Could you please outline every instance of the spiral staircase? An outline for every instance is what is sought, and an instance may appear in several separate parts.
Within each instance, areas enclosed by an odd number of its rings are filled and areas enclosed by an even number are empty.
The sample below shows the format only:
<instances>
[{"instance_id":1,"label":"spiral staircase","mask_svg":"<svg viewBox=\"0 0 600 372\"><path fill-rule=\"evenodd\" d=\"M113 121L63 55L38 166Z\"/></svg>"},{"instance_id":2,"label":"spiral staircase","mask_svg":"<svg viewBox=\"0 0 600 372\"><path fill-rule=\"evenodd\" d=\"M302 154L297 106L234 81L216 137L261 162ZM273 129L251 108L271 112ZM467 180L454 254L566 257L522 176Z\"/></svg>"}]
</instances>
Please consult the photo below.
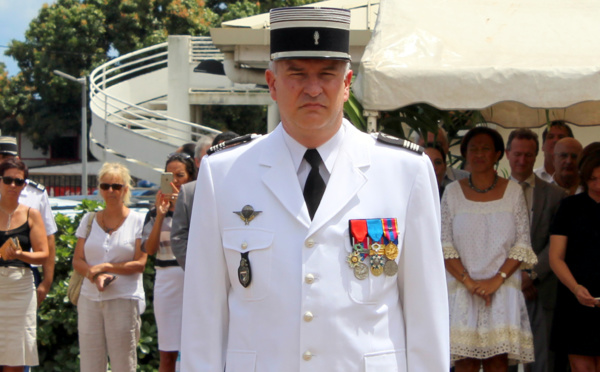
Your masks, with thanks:
<instances>
[{"instance_id":1,"label":"spiral staircase","mask_svg":"<svg viewBox=\"0 0 600 372\"><path fill-rule=\"evenodd\" d=\"M223 62L223 55L212 43L210 37L172 36L167 42L150 47L116 58L94 70L90 76L90 94L91 126L89 132L89 150L98 160L125 163L135 177L157 182L162 171L167 155L186 143L198 141L202 136L216 135L219 131L201 124L201 105L229 105L236 104L259 105L273 105L266 87L255 84L237 84L228 79L217 67Z\"/></svg>"}]
</instances>

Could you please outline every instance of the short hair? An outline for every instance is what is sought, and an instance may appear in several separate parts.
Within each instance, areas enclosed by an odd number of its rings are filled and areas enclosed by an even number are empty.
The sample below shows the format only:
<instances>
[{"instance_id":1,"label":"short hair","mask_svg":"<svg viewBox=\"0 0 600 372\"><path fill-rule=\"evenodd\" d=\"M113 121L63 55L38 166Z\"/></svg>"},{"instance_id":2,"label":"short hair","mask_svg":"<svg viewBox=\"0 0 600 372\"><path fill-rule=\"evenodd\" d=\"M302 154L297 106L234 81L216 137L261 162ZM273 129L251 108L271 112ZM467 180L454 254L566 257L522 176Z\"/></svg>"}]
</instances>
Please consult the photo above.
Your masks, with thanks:
<instances>
[{"instance_id":1,"label":"short hair","mask_svg":"<svg viewBox=\"0 0 600 372\"><path fill-rule=\"evenodd\" d=\"M535 155L537 155L539 151L539 142L538 135L530 129L526 128L520 128L512 131L509 135L507 142L506 149L510 151L511 149L512 142L514 139L529 140L533 140L536 146Z\"/></svg>"},{"instance_id":2,"label":"short hair","mask_svg":"<svg viewBox=\"0 0 600 372\"><path fill-rule=\"evenodd\" d=\"M588 192L588 186L587 184L591 178L593 172L596 168L600 167L600 142L594 142L586 147L582 152L580 161L579 162L579 171L580 181L583 188L585 192Z\"/></svg>"},{"instance_id":3,"label":"short hair","mask_svg":"<svg viewBox=\"0 0 600 372\"><path fill-rule=\"evenodd\" d=\"M126 167L120 163L104 163L101 168L98 174L98 187L100 184L103 177L110 175L114 175L119 176L122 180L123 184L127 187L127 190L123 197L123 201L126 205L130 204L131 196L131 189L133 185L130 173L127 167Z\"/></svg>"},{"instance_id":4,"label":"short hair","mask_svg":"<svg viewBox=\"0 0 600 372\"><path fill-rule=\"evenodd\" d=\"M211 146L214 146L222 142L224 142L238 137L240 136L236 133L232 131L226 131L228 132L223 132L217 135L212 142Z\"/></svg>"},{"instance_id":5,"label":"short hair","mask_svg":"<svg viewBox=\"0 0 600 372\"><path fill-rule=\"evenodd\" d=\"M0 176L4 176L4 173L9 169L17 169L24 172L24 179L27 179L29 174L28 173L28 168L26 164L21 160L17 158L10 158L0 163Z\"/></svg>"},{"instance_id":6,"label":"short hair","mask_svg":"<svg viewBox=\"0 0 600 372\"><path fill-rule=\"evenodd\" d=\"M435 149L440 152L442 160L443 160L444 164L446 164L446 155L439 142L429 142L423 147L427 148L431 148Z\"/></svg>"},{"instance_id":7,"label":"short hair","mask_svg":"<svg viewBox=\"0 0 600 372\"><path fill-rule=\"evenodd\" d=\"M173 153L169 155L165 164L165 172L167 167L171 163L176 161L181 163L184 165L190 179L191 180L197 180L197 170L194 162L194 158L184 153Z\"/></svg>"},{"instance_id":8,"label":"short hair","mask_svg":"<svg viewBox=\"0 0 600 372\"><path fill-rule=\"evenodd\" d=\"M201 153L203 149L210 147L214 139L215 138L211 135L212 136L202 136L197 142L195 146L194 157L195 158L199 159Z\"/></svg>"},{"instance_id":9,"label":"short hair","mask_svg":"<svg viewBox=\"0 0 600 372\"><path fill-rule=\"evenodd\" d=\"M502 159L505 150L504 143L502 136L495 130L491 128L484 126L478 126L469 130L462 140L460 147L460 151L462 156L466 158L468 144L472 138L478 135L483 134L490 136L492 138L495 152L500 152L500 156L498 160Z\"/></svg>"},{"instance_id":10,"label":"short hair","mask_svg":"<svg viewBox=\"0 0 600 372\"><path fill-rule=\"evenodd\" d=\"M555 127L564 128L567 132L567 137L574 138L574 136L572 130L567 124L568 123L564 120L554 120L549 123L544 130L542 134L543 144L545 144L547 134L550 128Z\"/></svg>"},{"instance_id":11,"label":"short hair","mask_svg":"<svg viewBox=\"0 0 600 372\"><path fill-rule=\"evenodd\" d=\"M181 146L181 153L184 153L188 155L193 158L195 155L195 153L196 143L187 143Z\"/></svg>"}]
</instances>

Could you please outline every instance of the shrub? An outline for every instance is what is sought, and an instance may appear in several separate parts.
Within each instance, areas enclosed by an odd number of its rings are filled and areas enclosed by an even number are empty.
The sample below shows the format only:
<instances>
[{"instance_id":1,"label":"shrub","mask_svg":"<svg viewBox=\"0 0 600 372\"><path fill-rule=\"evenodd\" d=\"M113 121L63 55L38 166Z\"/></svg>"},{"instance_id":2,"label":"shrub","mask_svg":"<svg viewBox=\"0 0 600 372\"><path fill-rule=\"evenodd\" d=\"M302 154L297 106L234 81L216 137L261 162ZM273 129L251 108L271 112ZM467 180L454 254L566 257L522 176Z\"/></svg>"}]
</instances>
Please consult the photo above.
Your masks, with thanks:
<instances>
[{"instance_id":1,"label":"shrub","mask_svg":"<svg viewBox=\"0 0 600 372\"><path fill-rule=\"evenodd\" d=\"M77 308L69 302L67 295L68 283L72 269L71 261L77 240L75 232L84 213L98 209L102 204L95 201L84 200L77 209L83 211L72 220L63 214L57 214L55 219L57 224L58 230L55 236L56 242L56 261L54 281L50 292L38 310L38 328L37 332L40 366L35 368L44 371L79 371L79 350L77 330ZM153 309L154 258L149 256L144 275L144 287L146 295L146 309L141 318L142 322L140 341L138 345L138 371L150 372L158 370L159 356L157 344L157 331Z\"/></svg>"}]
</instances>

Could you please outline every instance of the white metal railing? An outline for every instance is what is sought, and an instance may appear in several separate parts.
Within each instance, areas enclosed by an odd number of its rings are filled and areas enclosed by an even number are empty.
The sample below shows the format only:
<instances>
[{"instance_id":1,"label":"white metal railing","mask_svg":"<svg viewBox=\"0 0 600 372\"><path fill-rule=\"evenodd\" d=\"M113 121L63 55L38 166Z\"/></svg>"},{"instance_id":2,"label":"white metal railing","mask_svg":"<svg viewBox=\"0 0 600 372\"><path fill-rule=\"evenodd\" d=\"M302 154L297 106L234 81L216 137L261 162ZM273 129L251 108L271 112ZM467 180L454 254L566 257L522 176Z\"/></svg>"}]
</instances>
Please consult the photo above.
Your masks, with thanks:
<instances>
[{"instance_id":1,"label":"white metal railing","mask_svg":"<svg viewBox=\"0 0 600 372\"><path fill-rule=\"evenodd\" d=\"M209 127L168 116L161 112L143 107L142 103L160 98L161 96L150 97L144 96L145 92L139 92L138 98L129 91L126 98L113 92L118 90L119 84L141 75L150 73L167 68L167 60L168 54L167 43L162 43L114 59L95 69L90 75L90 108L98 117L103 118L106 126L117 126L129 129L145 129L145 136L154 136L173 144L181 144L190 141L189 135L194 140L207 133L219 133L219 131ZM223 58L208 37L193 37L190 45L190 56L195 61ZM179 125L168 125L174 123Z\"/></svg>"}]
</instances>

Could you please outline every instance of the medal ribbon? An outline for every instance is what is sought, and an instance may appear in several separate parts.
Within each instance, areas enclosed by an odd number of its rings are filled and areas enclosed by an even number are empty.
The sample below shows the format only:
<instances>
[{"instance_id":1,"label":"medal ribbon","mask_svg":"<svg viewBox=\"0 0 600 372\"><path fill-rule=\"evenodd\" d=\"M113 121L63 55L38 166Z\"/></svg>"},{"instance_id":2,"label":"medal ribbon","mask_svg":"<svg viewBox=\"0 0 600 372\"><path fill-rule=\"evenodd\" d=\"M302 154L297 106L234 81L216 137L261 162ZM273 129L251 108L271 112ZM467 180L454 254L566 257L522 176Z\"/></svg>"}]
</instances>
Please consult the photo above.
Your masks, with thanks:
<instances>
[{"instance_id":1,"label":"medal ribbon","mask_svg":"<svg viewBox=\"0 0 600 372\"><path fill-rule=\"evenodd\" d=\"M367 220L368 231L368 235L369 235L373 243L378 242L380 241L383 235L384 231L382 221L381 219L371 219Z\"/></svg>"},{"instance_id":2,"label":"medal ribbon","mask_svg":"<svg viewBox=\"0 0 600 372\"><path fill-rule=\"evenodd\" d=\"M359 219L355 220L351 220L349 221L350 225L350 231L353 238L354 236L355 242L362 243L363 243L367 235L367 221L363 219L357 220Z\"/></svg>"},{"instance_id":3,"label":"medal ribbon","mask_svg":"<svg viewBox=\"0 0 600 372\"><path fill-rule=\"evenodd\" d=\"M384 227L384 235L386 239L386 243L387 245L390 241L397 245L398 236L397 225L397 220L395 219L388 218L386 219L382 219L382 220Z\"/></svg>"}]
</instances>

